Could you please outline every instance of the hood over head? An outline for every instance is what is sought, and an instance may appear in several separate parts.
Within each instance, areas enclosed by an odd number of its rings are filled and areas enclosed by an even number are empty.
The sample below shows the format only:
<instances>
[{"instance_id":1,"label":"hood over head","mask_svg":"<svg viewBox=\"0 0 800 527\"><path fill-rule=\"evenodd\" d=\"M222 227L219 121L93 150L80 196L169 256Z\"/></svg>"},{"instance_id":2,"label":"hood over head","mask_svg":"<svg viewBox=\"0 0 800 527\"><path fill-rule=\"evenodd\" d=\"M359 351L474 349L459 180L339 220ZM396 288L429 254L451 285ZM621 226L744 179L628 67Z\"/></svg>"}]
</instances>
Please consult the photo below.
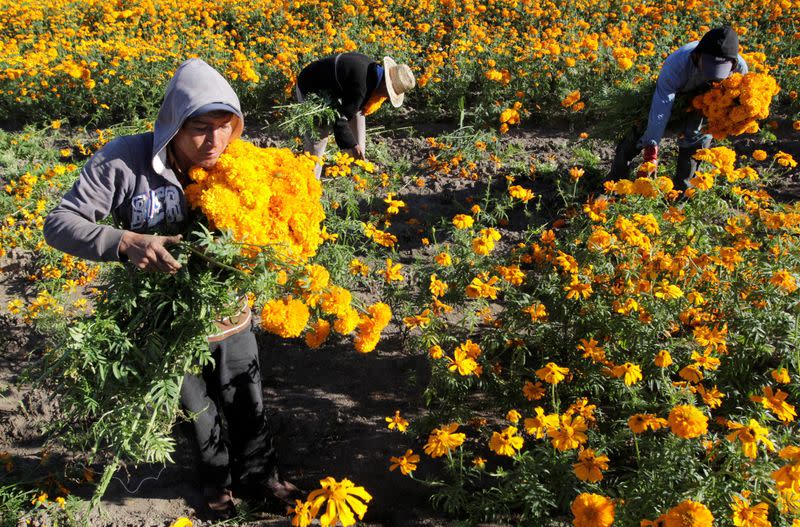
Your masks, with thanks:
<instances>
[{"instance_id":1,"label":"hood over head","mask_svg":"<svg viewBox=\"0 0 800 527\"><path fill-rule=\"evenodd\" d=\"M231 140L237 139L241 135L244 124L239 99L230 85L220 73L201 59L193 58L182 63L176 70L168 85L154 128L154 136L152 156L152 167L156 173L161 174L166 166L166 148L187 119L218 109L229 111L237 117Z\"/></svg>"}]
</instances>

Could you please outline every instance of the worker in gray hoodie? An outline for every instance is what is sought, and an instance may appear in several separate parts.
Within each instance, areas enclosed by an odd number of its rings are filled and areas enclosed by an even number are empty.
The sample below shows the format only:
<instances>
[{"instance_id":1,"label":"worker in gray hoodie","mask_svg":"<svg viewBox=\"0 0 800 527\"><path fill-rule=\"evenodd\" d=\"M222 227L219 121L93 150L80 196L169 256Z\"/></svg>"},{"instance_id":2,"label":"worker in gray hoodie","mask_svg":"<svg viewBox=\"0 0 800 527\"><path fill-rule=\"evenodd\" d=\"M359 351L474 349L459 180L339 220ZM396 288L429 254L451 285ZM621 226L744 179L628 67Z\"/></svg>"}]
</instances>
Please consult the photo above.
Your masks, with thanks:
<instances>
[{"instance_id":1,"label":"worker in gray hoodie","mask_svg":"<svg viewBox=\"0 0 800 527\"><path fill-rule=\"evenodd\" d=\"M212 168L229 143L242 135L243 118L238 97L223 76L202 60L190 59L179 66L169 84L152 133L120 137L108 143L87 162L75 184L45 220L44 235L48 245L70 254L95 261L127 261L141 270L174 273L181 267L166 248L179 241L190 217L183 188L189 183L188 174L192 167ZM186 374L181 389L181 404L196 418L192 424L200 455L200 467L207 504L216 514L227 515L234 510L233 485L256 486L287 502L297 494L297 488L279 478L271 435L265 419L257 344L251 329L252 319L248 305L244 301L239 315L217 323L218 332L208 337L214 359L214 366L205 367L201 376ZM114 226L97 223L110 215L114 218ZM223 415L228 427L228 435L222 432Z\"/></svg>"}]
</instances>

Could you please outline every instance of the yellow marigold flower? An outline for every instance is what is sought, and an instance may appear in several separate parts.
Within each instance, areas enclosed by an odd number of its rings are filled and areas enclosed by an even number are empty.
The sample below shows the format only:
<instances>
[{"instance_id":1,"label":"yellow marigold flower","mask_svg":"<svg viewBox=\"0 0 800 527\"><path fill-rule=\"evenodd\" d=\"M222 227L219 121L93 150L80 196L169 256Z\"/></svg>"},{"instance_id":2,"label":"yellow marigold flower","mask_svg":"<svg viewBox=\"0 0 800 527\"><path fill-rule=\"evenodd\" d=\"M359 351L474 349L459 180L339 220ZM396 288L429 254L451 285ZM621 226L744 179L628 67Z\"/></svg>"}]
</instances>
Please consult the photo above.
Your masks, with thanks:
<instances>
[{"instance_id":1,"label":"yellow marigold flower","mask_svg":"<svg viewBox=\"0 0 800 527\"><path fill-rule=\"evenodd\" d=\"M773 393L773 389L766 385L763 389L763 396L750 396L750 399L755 402L760 402L764 408L768 409L779 419L785 423L792 422L796 417L796 410L794 406L786 402L787 393L779 389Z\"/></svg>"},{"instance_id":2,"label":"yellow marigold flower","mask_svg":"<svg viewBox=\"0 0 800 527\"><path fill-rule=\"evenodd\" d=\"M48 500L48 494L46 493L41 493L35 497L30 501L34 505L40 505L46 503Z\"/></svg>"},{"instance_id":3,"label":"yellow marigold flower","mask_svg":"<svg viewBox=\"0 0 800 527\"><path fill-rule=\"evenodd\" d=\"M440 345L434 345L429 348L428 353L431 358L435 359L439 359L443 357L444 356L444 352Z\"/></svg>"},{"instance_id":4,"label":"yellow marigold flower","mask_svg":"<svg viewBox=\"0 0 800 527\"><path fill-rule=\"evenodd\" d=\"M66 505L66 499L60 496L55 498L55 500L54 500L60 509L65 509ZM185 526L187 527L191 527L191 522L190 522ZM177 521L181 519L180 517L179 519L175 521Z\"/></svg>"},{"instance_id":5,"label":"yellow marigold flower","mask_svg":"<svg viewBox=\"0 0 800 527\"><path fill-rule=\"evenodd\" d=\"M311 324L310 331L306 334L305 339L306 343L311 349L315 349L321 346L327 339L329 335L331 327L330 323L324 319L318 319L315 323Z\"/></svg>"},{"instance_id":6,"label":"yellow marigold flower","mask_svg":"<svg viewBox=\"0 0 800 527\"><path fill-rule=\"evenodd\" d=\"M288 512L292 514L291 523L292 527L307 527L311 525L315 515L312 514L312 503L308 502L303 502L298 499L295 499L295 506Z\"/></svg>"},{"instance_id":7,"label":"yellow marigold flower","mask_svg":"<svg viewBox=\"0 0 800 527\"><path fill-rule=\"evenodd\" d=\"M789 168L795 168L798 164L790 154L780 151L773 156L775 161L781 166Z\"/></svg>"},{"instance_id":8,"label":"yellow marigold flower","mask_svg":"<svg viewBox=\"0 0 800 527\"><path fill-rule=\"evenodd\" d=\"M561 451L576 449L587 441L588 437L585 433L588 427L582 416L571 416L561 415L558 428L549 428L547 433L551 440L552 445L557 449Z\"/></svg>"},{"instance_id":9,"label":"yellow marigold flower","mask_svg":"<svg viewBox=\"0 0 800 527\"><path fill-rule=\"evenodd\" d=\"M616 378L623 378L625 385L630 386L642 380L642 376L640 366L627 362L612 368L612 375Z\"/></svg>"},{"instance_id":10,"label":"yellow marigold flower","mask_svg":"<svg viewBox=\"0 0 800 527\"><path fill-rule=\"evenodd\" d=\"M425 309L421 314L414 316L404 317L403 321L407 328L414 328L419 327L423 328L427 327L430 323L430 309Z\"/></svg>"},{"instance_id":11,"label":"yellow marigold flower","mask_svg":"<svg viewBox=\"0 0 800 527\"><path fill-rule=\"evenodd\" d=\"M521 449L524 443L524 439L516 434L518 430L515 426L509 426L499 433L494 431L489 443L489 448L498 455L502 455L512 457Z\"/></svg>"},{"instance_id":12,"label":"yellow marigold flower","mask_svg":"<svg viewBox=\"0 0 800 527\"><path fill-rule=\"evenodd\" d=\"M564 287L564 290L567 291L567 299L576 300L583 299L585 300L589 298L593 292L591 283L582 283L578 275L572 275L571 277L570 284Z\"/></svg>"},{"instance_id":13,"label":"yellow marigold flower","mask_svg":"<svg viewBox=\"0 0 800 527\"><path fill-rule=\"evenodd\" d=\"M565 367L561 367L552 362L549 362L542 368L535 372L540 379L550 384L557 384L566 378L569 373L569 368Z\"/></svg>"},{"instance_id":14,"label":"yellow marigold flower","mask_svg":"<svg viewBox=\"0 0 800 527\"><path fill-rule=\"evenodd\" d=\"M452 260L450 255L446 251L438 254L435 258L436 263L441 266L444 267L452 265Z\"/></svg>"},{"instance_id":15,"label":"yellow marigold flower","mask_svg":"<svg viewBox=\"0 0 800 527\"><path fill-rule=\"evenodd\" d=\"M767 158L768 154L763 150L758 149L760 150L754 150L752 153L752 157L757 161L763 161Z\"/></svg>"},{"instance_id":16,"label":"yellow marigold flower","mask_svg":"<svg viewBox=\"0 0 800 527\"><path fill-rule=\"evenodd\" d=\"M671 431L676 435L682 438L687 439L698 437L706 433L707 431L708 418L698 409L691 405L680 405L673 408L668 416L668 420Z\"/></svg>"},{"instance_id":17,"label":"yellow marigold flower","mask_svg":"<svg viewBox=\"0 0 800 527\"><path fill-rule=\"evenodd\" d=\"M325 512L320 518L320 524L324 527L331 527L340 522L343 527L348 527L356 523L355 516L362 520L367 510L367 504L372 500L372 496L362 487L356 486L349 479L343 479L340 483L331 477L327 477L320 481L322 488L311 492L306 500L311 504L311 516L315 517L327 500L328 505Z\"/></svg>"},{"instance_id":18,"label":"yellow marigold flower","mask_svg":"<svg viewBox=\"0 0 800 527\"><path fill-rule=\"evenodd\" d=\"M592 338L588 339L581 338L577 347L577 350L583 352L582 357L591 359L594 362L602 362L606 360L606 354L604 349L598 345L598 341Z\"/></svg>"},{"instance_id":19,"label":"yellow marigold flower","mask_svg":"<svg viewBox=\"0 0 800 527\"><path fill-rule=\"evenodd\" d=\"M783 384L788 384L791 380L789 374L788 369L784 367L781 367L774 370L770 373L773 379L777 382Z\"/></svg>"},{"instance_id":20,"label":"yellow marigold flower","mask_svg":"<svg viewBox=\"0 0 800 527\"><path fill-rule=\"evenodd\" d=\"M582 449L578 455L578 462L573 465L573 471L579 480L595 483L603 479L602 471L607 470L609 459L606 455L597 455L593 449Z\"/></svg>"},{"instance_id":21,"label":"yellow marigold flower","mask_svg":"<svg viewBox=\"0 0 800 527\"><path fill-rule=\"evenodd\" d=\"M192 522L189 518L184 517L180 517L175 520L175 521L171 523L170 527L192 527L193 523Z\"/></svg>"},{"instance_id":22,"label":"yellow marigold flower","mask_svg":"<svg viewBox=\"0 0 800 527\"><path fill-rule=\"evenodd\" d=\"M387 258L386 263L386 269L378 271L378 274L381 274L387 282L398 281L404 280L403 276L400 272L403 266L400 263L394 264L391 258Z\"/></svg>"},{"instance_id":23,"label":"yellow marigold flower","mask_svg":"<svg viewBox=\"0 0 800 527\"><path fill-rule=\"evenodd\" d=\"M459 374L463 376L468 376L476 373L478 365L474 358L470 357L466 350L461 347L459 347L454 350L454 358L448 358L449 364L448 369L453 372L458 371Z\"/></svg>"},{"instance_id":24,"label":"yellow marigold flower","mask_svg":"<svg viewBox=\"0 0 800 527\"><path fill-rule=\"evenodd\" d=\"M475 277L466 289L466 295L470 298L489 298L493 300L497 298L497 294L500 288L494 286L500 279L496 276L492 276L489 280L485 282L478 277Z\"/></svg>"},{"instance_id":25,"label":"yellow marigold flower","mask_svg":"<svg viewBox=\"0 0 800 527\"><path fill-rule=\"evenodd\" d=\"M535 197L535 194L530 190L518 185L513 185L515 186L510 186L508 190L511 197L518 199L525 203L526 203Z\"/></svg>"},{"instance_id":26,"label":"yellow marigold flower","mask_svg":"<svg viewBox=\"0 0 800 527\"><path fill-rule=\"evenodd\" d=\"M786 269L781 269L772 275L770 279L771 284L782 289L787 293L791 293L797 290L798 288L797 282L793 275Z\"/></svg>"},{"instance_id":27,"label":"yellow marigold flower","mask_svg":"<svg viewBox=\"0 0 800 527\"><path fill-rule=\"evenodd\" d=\"M396 429L401 432L405 432L410 423L400 415L400 411L396 410L394 417L386 417L385 420L388 424L387 428L391 430Z\"/></svg>"},{"instance_id":28,"label":"yellow marigold flower","mask_svg":"<svg viewBox=\"0 0 800 527\"><path fill-rule=\"evenodd\" d=\"M673 362L672 358L668 350L660 350L655 357L654 362L658 367L665 368L670 366Z\"/></svg>"},{"instance_id":29,"label":"yellow marigold flower","mask_svg":"<svg viewBox=\"0 0 800 527\"><path fill-rule=\"evenodd\" d=\"M632 432L636 434L640 434L644 432L648 429L655 431L668 425L668 421L662 418L660 418L652 414L635 414L630 416L627 423Z\"/></svg>"},{"instance_id":30,"label":"yellow marigold flower","mask_svg":"<svg viewBox=\"0 0 800 527\"><path fill-rule=\"evenodd\" d=\"M465 434L461 433L456 433L459 425L455 423L443 426L433 429L424 448L424 452L433 458L440 457L454 450L463 444L466 438Z\"/></svg>"},{"instance_id":31,"label":"yellow marigold flower","mask_svg":"<svg viewBox=\"0 0 800 527\"><path fill-rule=\"evenodd\" d=\"M420 460L420 456L413 453L414 450L408 449L405 454L399 457L392 456L390 459L391 464L389 470L393 471L399 467L401 474L405 475L409 475L417 468L417 464Z\"/></svg>"},{"instance_id":32,"label":"yellow marigold flower","mask_svg":"<svg viewBox=\"0 0 800 527\"><path fill-rule=\"evenodd\" d=\"M744 493L742 497L735 495L732 498L731 508L733 512L732 518L735 527L771 527L768 517L769 512L769 508L768 504L763 502L753 506L750 505L750 501L745 498Z\"/></svg>"},{"instance_id":33,"label":"yellow marigold flower","mask_svg":"<svg viewBox=\"0 0 800 527\"><path fill-rule=\"evenodd\" d=\"M350 274L355 275L368 276L370 271L369 266L360 261L358 258L354 258L349 265Z\"/></svg>"},{"instance_id":34,"label":"yellow marigold flower","mask_svg":"<svg viewBox=\"0 0 800 527\"><path fill-rule=\"evenodd\" d=\"M337 318L334 322L334 330L338 333L344 335L348 334L354 330L357 327L361 320L360 314L354 309L349 304L346 308L337 314Z\"/></svg>"},{"instance_id":35,"label":"yellow marigold flower","mask_svg":"<svg viewBox=\"0 0 800 527\"><path fill-rule=\"evenodd\" d=\"M387 214L393 215L398 214L401 208L405 208L406 206L405 202L398 200L393 199L393 193L388 193L386 198L382 201L387 204Z\"/></svg>"},{"instance_id":36,"label":"yellow marigold flower","mask_svg":"<svg viewBox=\"0 0 800 527\"><path fill-rule=\"evenodd\" d=\"M670 284L668 280L662 280L658 286L654 288L654 296L658 298L667 299L676 299L682 297L683 293L679 287L672 284Z\"/></svg>"},{"instance_id":37,"label":"yellow marigold flower","mask_svg":"<svg viewBox=\"0 0 800 527\"><path fill-rule=\"evenodd\" d=\"M474 223L474 219L471 216L463 214L459 214L453 217L452 224L458 229L466 229L472 227Z\"/></svg>"},{"instance_id":38,"label":"yellow marigold flower","mask_svg":"<svg viewBox=\"0 0 800 527\"><path fill-rule=\"evenodd\" d=\"M561 102L562 107L567 108L572 106L581 99L581 95L580 90L574 90L567 95Z\"/></svg>"},{"instance_id":39,"label":"yellow marigold flower","mask_svg":"<svg viewBox=\"0 0 800 527\"><path fill-rule=\"evenodd\" d=\"M695 341L702 346L715 349L726 344L725 343L727 334L727 325L723 325L722 327L715 326L714 328L710 328L707 326L696 326L693 331Z\"/></svg>"},{"instance_id":40,"label":"yellow marigold flower","mask_svg":"<svg viewBox=\"0 0 800 527\"><path fill-rule=\"evenodd\" d=\"M476 457L472 459L472 464L474 467L482 469L485 465L487 461L487 460L481 457Z\"/></svg>"},{"instance_id":41,"label":"yellow marigold flower","mask_svg":"<svg viewBox=\"0 0 800 527\"><path fill-rule=\"evenodd\" d=\"M351 310L352 295L350 291L339 286L333 285L320 296L320 305L324 314L339 316Z\"/></svg>"},{"instance_id":42,"label":"yellow marigold flower","mask_svg":"<svg viewBox=\"0 0 800 527\"><path fill-rule=\"evenodd\" d=\"M609 527L613 524L615 516L615 506L613 500L601 495L588 493L581 493L576 497L571 506L571 511L574 516L572 523L574 527Z\"/></svg>"},{"instance_id":43,"label":"yellow marigold flower","mask_svg":"<svg viewBox=\"0 0 800 527\"><path fill-rule=\"evenodd\" d=\"M710 389L706 389L703 385L698 384L696 388L697 393L699 393L704 403L708 405L711 409L721 406L722 400L725 395L718 389L716 385Z\"/></svg>"},{"instance_id":44,"label":"yellow marigold flower","mask_svg":"<svg viewBox=\"0 0 800 527\"><path fill-rule=\"evenodd\" d=\"M367 353L373 351L379 340L382 331L388 325L392 315L390 307L386 303L379 302L369 306L367 313L362 316L356 329L356 335L354 340L355 349L361 353Z\"/></svg>"},{"instance_id":45,"label":"yellow marigold flower","mask_svg":"<svg viewBox=\"0 0 800 527\"><path fill-rule=\"evenodd\" d=\"M757 456L757 449L758 443L762 443L771 451L775 450L774 444L768 439L767 435L769 431L766 427L762 427L756 420L750 419L749 424L745 425L728 421L726 426L733 431L725 437L729 441L733 441L737 439L742 443L742 451L748 458L755 459Z\"/></svg>"},{"instance_id":46,"label":"yellow marigold flower","mask_svg":"<svg viewBox=\"0 0 800 527\"><path fill-rule=\"evenodd\" d=\"M300 299L295 299L290 295L284 298L271 300L264 305L261 315L261 323L263 328L268 331L284 338L291 338L298 337L306 327L310 314L308 307Z\"/></svg>"},{"instance_id":47,"label":"yellow marigold flower","mask_svg":"<svg viewBox=\"0 0 800 527\"><path fill-rule=\"evenodd\" d=\"M714 520L713 516L706 506L701 503L690 500L687 500L670 509L665 516L664 527L712 527Z\"/></svg>"},{"instance_id":48,"label":"yellow marigold flower","mask_svg":"<svg viewBox=\"0 0 800 527\"><path fill-rule=\"evenodd\" d=\"M438 279L436 274L432 274L430 277L430 281L429 290L434 297L441 297L446 293L449 288L448 284Z\"/></svg>"},{"instance_id":49,"label":"yellow marigold flower","mask_svg":"<svg viewBox=\"0 0 800 527\"><path fill-rule=\"evenodd\" d=\"M559 426L559 414L552 414L546 415L542 407L537 407L534 409L535 415L531 418L525 418L523 422L525 432L530 435L535 439L539 439L544 437L549 429L557 429Z\"/></svg>"},{"instance_id":50,"label":"yellow marigold flower","mask_svg":"<svg viewBox=\"0 0 800 527\"><path fill-rule=\"evenodd\" d=\"M530 401L537 400L541 399L546 393L544 386L538 380L535 384L530 381L525 381L522 391L524 396Z\"/></svg>"},{"instance_id":51,"label":"yellow marigold flower","mask_svg":"<svg viewBox=\"0 0 800 527\"><path fill-rule=\"evenodd\" d=\"M681 369L678 373L681 378L691 383L695 384L701 382L704 377L703 373L699 366L695 364L691 364Z\"/></svg>"},{"instance_id":52,"label":"yellow marigold flower","mask_svg":"<svg viewBox=\"0 0 800 527\"><path fill-rule=\"evenodd\" d=\"M330 275L328 271L325 267L315 264L305 266L306 276L299 281L298 285L311 292L317 292L321 291L328 286Z\"/></svg>"},{"instance_id":53,"label":"yellow marigold flower","mask_svg":"<svg viewBox=\"0 0 800 527\"><path fill-rule=\"evenodd\" d=\"M547 319L548 314L545 305L536 303L526 308L522 309L522 312L529 314L532 322L542 321Z\"/></svg>"}]
</instances>

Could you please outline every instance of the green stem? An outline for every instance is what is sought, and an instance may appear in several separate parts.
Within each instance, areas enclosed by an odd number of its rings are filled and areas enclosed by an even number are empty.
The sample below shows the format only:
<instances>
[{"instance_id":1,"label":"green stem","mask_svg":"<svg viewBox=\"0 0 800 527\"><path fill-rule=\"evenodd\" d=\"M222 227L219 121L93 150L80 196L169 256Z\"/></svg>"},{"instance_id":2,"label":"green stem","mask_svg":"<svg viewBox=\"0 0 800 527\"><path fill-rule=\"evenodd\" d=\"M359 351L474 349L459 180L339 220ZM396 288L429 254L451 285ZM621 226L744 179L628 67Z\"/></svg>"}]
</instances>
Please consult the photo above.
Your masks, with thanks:
<instances>
[{"instance_id":1,"label":"green stem","mask_svg":"<svg viewBox=\"0 0 800 527\"><path fill-rule=\"evenodd\" d=\"M245 277L248 275L241 270L236 268L229 265L223 263L209 256L191 244L187 243L181 243L182 246L186 248L192 253L197 256L209 263L220 268L233 272L237 273Z\"/></svg>"}]
</instances>

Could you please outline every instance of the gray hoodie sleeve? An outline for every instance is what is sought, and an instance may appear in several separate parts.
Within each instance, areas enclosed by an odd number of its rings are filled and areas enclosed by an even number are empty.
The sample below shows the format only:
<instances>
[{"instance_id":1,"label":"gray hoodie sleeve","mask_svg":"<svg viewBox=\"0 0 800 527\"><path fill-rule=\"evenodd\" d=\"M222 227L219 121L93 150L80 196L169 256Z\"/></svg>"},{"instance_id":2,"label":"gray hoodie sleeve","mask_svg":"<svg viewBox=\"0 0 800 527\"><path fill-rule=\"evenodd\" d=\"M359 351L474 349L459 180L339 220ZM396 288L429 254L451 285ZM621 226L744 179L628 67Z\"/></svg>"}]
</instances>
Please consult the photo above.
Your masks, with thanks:
<instances>
[{"instance_id":1,"label":"gray hoodie sleeve","mask_svg":"<svg viewBox=\"0 0 800 527\"><path fill-rule=\"evenodd\" d=\"M130 170L124 160L128 149L122 138L108 144L88 161L75 184L63 198L60 204L49 213L45 221L43 231L46 242L54 248L75 256L96 261L120 261L118 247L124 230L107 225L98 225L97 222L104 219L123 202L126 191L124 182L131 180L125 174Z\"/></svg>"}]
</instances>

